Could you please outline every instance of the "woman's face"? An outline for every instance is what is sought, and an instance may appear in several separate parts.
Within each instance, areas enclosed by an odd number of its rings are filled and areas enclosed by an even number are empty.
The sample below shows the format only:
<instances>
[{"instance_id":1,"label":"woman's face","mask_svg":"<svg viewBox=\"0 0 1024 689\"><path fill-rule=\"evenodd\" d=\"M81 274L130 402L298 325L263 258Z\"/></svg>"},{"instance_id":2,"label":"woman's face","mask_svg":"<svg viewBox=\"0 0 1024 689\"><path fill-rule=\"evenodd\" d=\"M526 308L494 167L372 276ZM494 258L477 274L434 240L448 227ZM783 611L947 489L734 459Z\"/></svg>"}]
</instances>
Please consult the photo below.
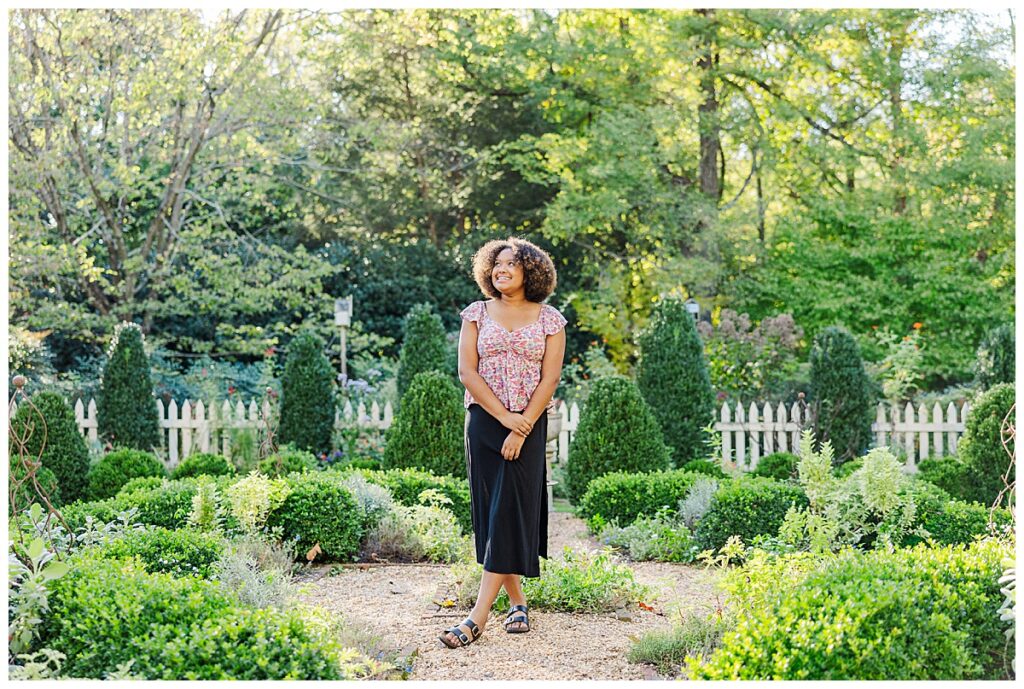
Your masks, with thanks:
<instances>
[{"instance_id":1,"label":"woman's face","mask_svg":"<svg viewBox=\"0 0 1024 689\"><path fill-rule=\"evenodd\" d=\"M522 289L524 284L524 273L521 265L515 256L515 251L510 248L505 248L497 255L491 273L491 280L497 290L504 295L511 295Z\"/></svg>"}]
</instances>

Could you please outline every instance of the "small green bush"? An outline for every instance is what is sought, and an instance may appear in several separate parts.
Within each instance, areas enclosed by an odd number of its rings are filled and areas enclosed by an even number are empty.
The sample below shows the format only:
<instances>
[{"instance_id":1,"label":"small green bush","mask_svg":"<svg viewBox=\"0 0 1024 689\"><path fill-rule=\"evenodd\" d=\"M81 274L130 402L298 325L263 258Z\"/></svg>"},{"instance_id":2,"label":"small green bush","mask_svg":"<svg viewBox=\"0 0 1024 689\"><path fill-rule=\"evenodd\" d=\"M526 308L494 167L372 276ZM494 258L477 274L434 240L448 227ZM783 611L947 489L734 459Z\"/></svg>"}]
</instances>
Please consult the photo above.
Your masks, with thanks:
<instances>
[{"instance_id":1,"label":"small green bush","mask_svg":"<svg viewBox=\"0 0 1024 689\"><path fill-rule=\"evenodd\" d=\"M661 427L634 382L622 376L612 375L595 381L583 410L575 436L570 446L566 470L567 489L571 502L578 503L583 497L590 482L598 477L615 471L632 472L648 472L669 469L671 465L671 449L663 442Z\"/></svg>"},{"instance_id":2,"label":"small green bush","mask_svg":"<svg viewBox=\"0 0 1024 689\"><path fill-rule=\"evenodd\" d=\"M113 559L126 559L137 556L148 572L166 572L179 577L188 576L210 577L213 565L225 551L226 543L222 537L188 529L170 530L159 526L144 532L132 533L102 547L103 556Z\"/></svg>"},{"instance_id":3,"label":"small green bush","mask_svg":"<svg viewBox=\"0 0 1024 689\"><path fill-rule=\"evenodd\" d=\"M978 503L970 503L954 500L944 504L940 510L929 514L922 520L922 526L927 530L934 541L943 545L960 544L969 544L977 536L985 536L989 531L990 509ZM992 512L991 520L997 530L1013 523L1012 514L1006 509L998 508Z\"/></svg>"},{"instance_id":4,"label":"small green bush","mask_svg":"<svg viewBox=\"0 0 1024 689\"><path fill-rule=\"evenodd\" d=\"M280 448L276 454L268 456L259 463L259 472L267 476L274 477L283 477L293 473L299 473L316 470L318 467L315 456L310 452L292 447Z\"/></svg>"},{"instance_id":5,"label":"small green bush","mask_svg":"<svg viewBox=\"0 0 1024 689\"><path fill-rule=\"evenodd\" d=\"M25 438L24 451L26 457L39 461L60 487L58 501L54 501L54 496L50 495L51 502L56 505L73 502L85 497L89 464L88 449L80 432L72 409L59 394L43 391L32 396L31 403L22 403L11 422L10 451L12 463L16 460L19 454L14 438Z\"/></svg>"},{"instance_id":6,"label":"small green bush","mask_svg":"<svg viewBox=\"0 0 1024 689\"><path fill-rule=\"evenodd\" d=\"M866 450L871 440L871 427L874 411L874 394L868 374L865 370L858 345L852 335L845 328L829 327L815 336L810 355L811 399L814 423L814 435L818 443L831 442L837 464L859 456Z\"/></svg>"},{"instance_id":7,"label":"small green bush","mask_svg":"<svg viewBox=\"0 0 1024 689\"><path fill-rule=\"evenodd\" d=\"M117 326L108 353L109 359L104 369L97 401L97 420L99 433L102 438L116 446L152 452L161 445L161 434L151 378L149 362L144 350L141 328L137 324L124 322Z\"/></svg>"},{"instance_id":8,"label":"small green bush","mask_svg":"<svg viewBox=\"0 0 1024 689\"><path fill-rule=\"evenodd\" d=\"M68 677L102 679L121 664L133 660L133 674L149 678L160 678L164 664L163 657L167 642L187 632L191 625L207 618L216 618L228 612L233 604L233 597L215 584L195 577L180 578L169 574L149 574L139 559L119 560L104 559L102 553L84 553L73 559L69 573L50 583L50 611L41 640L45 646L60 649L67 657L61 672Z\"/></svg>"},{"instance_id":9,"label":"small green bush","mask_svg":"<svg viewBox=\"0 0 1024 689\"><path fill-rule=\"evenodd\" d=\"M1012 484L1016 479L1010 456L1002 443L1001 434L1002 424L1015 402L1015 392L1012 384L1001 384L993 387L979 396L970 410L965 425L965 431L958 444L958 455L968 468L969 473L967 485L970 489L964 491L966 497L986 505L992 505L1004 488L1003 477L1009 467L1008 481ZM1015 415L1010 413L1009 420L1011 427L1015 422ZM1010 452L1014 449L1012 440L1009 444ZM1002 502L1007 500L1005 493Z\"/></svg>"},{"instance_id":10,"label":"small green bush","mask_svg":"<svg viewBox=\"0 0 1024 689\"><path fill-rule=\"evenodd\" d=\"M720 465L715 462L710 460L698 459L686 463L682 468L687 472L703 474L714 478L723 479L727 477Z\"/></svg>"},{"instance_id":11,"label":"small green bush","mask_svg":"<svg viewBox=\"0 0 1024 689\"><path fill-rule=\"evenodd\" d=\"M797 465L799 460L796 455L786 452L775 452L760 459L755 469L752 473L756 476L781 480L788 480L795 479L797 475Z\"/></svg>"},{"instance_id":12,"label":"small green bush","mask_svg":"<svg viewBox=\"0 0 1024 689\"><path fill-rule=\"evenodd\" d=\"M722 645L705 664L688 659L691 679L870 680L1003 679L1006 671L1004 624L999 618L1001 561L1010 552L992 541L967 547L930 548L922 545L912 549L849 551L814 568L799 583L780 586L777 577L769 581L748 581L748 588L767 588L775 593L764 599L764 604L749 610L740 625L724 636Z\"/></svg>"},{"instance_id":13,"label":"small green bush","mask_svg":"<svg viewBox=\"0 0 1024 689\"><path fill-rule=\"evenodd\" d=\"M114 500L115 512L134 507L138 509L137 519L140 523L172 529L184 527L192 508L192 500L197 491L197 484L191 480L181 480L177 481L165 481L160 486L147 489L139 489L129 493L119 495Z\"/></svg>"},{"instance_id":14,"label":"small green bush","mask_svg":"<svg viewBox=\"0 0 1024 689\"><path fill-rule=\"evenodd\" d=\"M974 492L970 482L970 468L954 456L946 456L946 457L922 460L917 466L920 478L940 488L952 496L961 499Z\"/></svg>"},{"instance_id":15,"label":"small green bush","mask_svg":"<svg viewBox=\"0 0 1024 689\"><path fill-rule=\"evenodd\" d=\"M638 338L640 356L636 371L636 381L645 401L649 405L663 432L665 443L671 448L675 466L681 468L704 453L704 437L702 429L714 421L715 402L702 342L691 316L680 299L670 298L661 301L654 309L649 326Z\"/></svg>"},{"instance_id":16,"label":"small green bush","mask_svg":"<svg viewBox=\"0 0 1024 689\"><path fill-rule=\"evenodd\" d=\"M337 635L310 611L250 610L238 607L236 597L219 584L194 577L177 577L162 573L148 573L139 559L109 560L94 552L75 557L70 573L52 583L51 608L43 634L44 643L67 654L63 676L101 680L124 664L135 678L175 680L212 679L348 679L366 675L369 666L365 658L342 647L332 638Z\"/></svg>"},{"instance_id":17,"label":"small green bush","mask_svg":"<svg viewBox=\"0 0 1024 689\"><path fill-rule=\"evenodd\" d=\"M468 479L449 476L437 476L419 469L392 469L384 471L357 470L368 480L389 489L394 499L400 504L412 507L420 504L420 495L424 490L433 489L442 493L452 502L444 507L450 510L455 516L464 533L472 532L472 520Z\"/></svg>"},{"instance_id":18,"label":"small green bush","mask_svg":"<svg viewBox=\"0 0 1024 689\"><path fill-rule=\"evenodd\" d=\"M160 476L145 476L134 478L130 480L119 489L117 496L126 495L141 491L146 491L163 486L167 479Z\"/></svg>"},{"instance_id":19,"label":"small green bush","mask_svg":"<svg viewBox=\"0 0 1024 689\"><path fill-rule=\"evenodd\" d=\"M447 373L451 377L450 371L447 367L447 347L445 330L440 316L435 313L429 302L413 306L407 314L403 323L403 339L399 357L399 364L397 376L397 389L400 400L404 397L417 374L429 371Z\"/></svg>"},{"instance_id":20,"label":"small green bush","mask_svg":"<svg viewBox=\"0 0 1024 689\"><path fill-rule=\"evenodd\" d=\"M327 356L323 352L325 342L315 333L307 331L298 335L289 343L283 378L279 433L279 442L283 444L293 444L300 449L318 453L331 450L331 441L335 415L335 403L334 372Z\"/></svg>"},{"instance_id":21,"label":"small green bush","mask_svg":"<svg viewBox=\"0 0 1024 689\"><path fill-rule=\"evenodd\" d=\"M702 475L689 472L688 470L674 470L646 473L617 472L606 474L591 481L585 495L578 501L577 514L586 521L593 522L600 516L599 523L613 523L624 527L636 520L642 514L652 517L664 508L672 513L676 512L679 501L685 497L694 483Z\"/></svg>"},{"instance_id":22,"label":"small green bush","mask_svg":"<svg viewBox=\"0 0 1024 689\"><path fill-rule=\"evenodd\" d=\"M165 650L160 675L161 679L216 680L332 680L357 679L370 674L367 659L351 649L343 647L327 624L312 617L313 612L303 609L280 611L272 609L251 610L242 608L230 610L221 616L211 616L191 628L188 635L170 639Z\"/></svg>"},{"instance_id":23,"label":"small green bush","mask_svg":"<svg viewBox=\"0 0 1024 689\"><path fill-rule=\"evenodd\" d=\"M9 503L9 514L16 509L20 512L24 511L34 503L45 504L42 498L31 480L26 480L28 472L17 456L11 455L9 470L9 488L8 499L11 500L11 491L13 491L13 502ZM61 491L58 481L53 472L45 467L41 466L36 469L35 480L52 504L56 506L63 504ZM21 482L18 488L14 489L15 481Z\"/></svg>"},{"instance_id":24,"label":"small green bush","mask_svg":"<svg viewBox=\"0 0 1024 689\"><path fill-rule=\"evenodd\" d=\"M624 528L609 524L600 531L599 539L602 543L625 550L634 561L692 562L697 553L696 547L689 529L676 518L670 515L668 509L650 517L642 516Z\"/></svg>"},{"instance_id":25,"label":"small green bush","mask_svg":"<svg viewBox=\"0 0 1024 689\"><path fill-rule=\"evenodd\" d=\"M175 479L202 475L217 476L235 474L235 467L223 456L218 454L202 453L196 453L189 456L176 466L172 472L171 477Z\"/></svg>"},{"instance_id":26,"label":"small green bush","mask_svg":"<svg viewBox=\"0 0 1024 689\"><path fill-rule=\"evenodd\" d=\"M386 445L382 463L385 468L416 468L425 469L435 474L462 477L466 475L464 435L465 411L461 395L449 376L437 371L428 371L416 375L403 398L393 424L386 432Z\"/></svg>"},{"instance_id":27,"label":"small green bush","mask_svg":"<svg viewBox=\"0 0 1024 689\"><path fill-rule=\"evenodd\" d=\"M632 663L648 663L656 666L659 673L665 675L679 671L686 657L706 658L720 645L724 633L730 629L729 620L714 612L706 615L688 614L681 624L674 625L669 629L658 629L647 632L631 643L627 660Z\"/></svg>"},{"instance_id":28,"label":"small green bush","mask_svg":"<svg viewBox=\"0 0 1024 689\"><path fill-rule=\"evenodd\" d=\"M1015 336L1012 322L997 327L988 332L977 350L975 374L977 383L984 390L999 384L1013 384L1015 380Z\"/></svg>"},{"instance_id":29,"label":"small green bush","mask_svg":"<svg viewBox=\"0 0 1024 689\"><path fill-rule=\"evenodd\" d=\"M282 504L270 513L267 523L271 528L282 527L284 541L294 541L298 555L303 558L310 549L319 543L324 560L351 561L358 552L360 542L363 535L359 508L350 492L330 477L316 474L307 474L297 477L288 477L290 492Z\"/></svg>"},{"instance_id":30,"label":"small green bush","mask_svg":"<svg viewBox=\"0 0 1024 689\"><path fill-rule=\"evenodd\" d=\"M151 453L129 449L123 449L109 453L90 469L87 476L88 483L87 494L90 500L101 500L115 496L123 485L133 478L150 476L165 477L167 473L161 461Z\"/></svg>"},{"instance_id":31,"label":"small green bush","mask_svg":"<svg viewBox=\"0 0 1024 689\"><path fill-rule=\"evenodd\" d=\"M722 483L714 496L710 509L696 525L695 538L701 549L720 549L730 536L737 535L747 544L759 535L772 536L776 535L790 507L802 508L808 505L807 497L798 487L771 479L759 477L746 477Z\"/></svg>"}]
</instances>

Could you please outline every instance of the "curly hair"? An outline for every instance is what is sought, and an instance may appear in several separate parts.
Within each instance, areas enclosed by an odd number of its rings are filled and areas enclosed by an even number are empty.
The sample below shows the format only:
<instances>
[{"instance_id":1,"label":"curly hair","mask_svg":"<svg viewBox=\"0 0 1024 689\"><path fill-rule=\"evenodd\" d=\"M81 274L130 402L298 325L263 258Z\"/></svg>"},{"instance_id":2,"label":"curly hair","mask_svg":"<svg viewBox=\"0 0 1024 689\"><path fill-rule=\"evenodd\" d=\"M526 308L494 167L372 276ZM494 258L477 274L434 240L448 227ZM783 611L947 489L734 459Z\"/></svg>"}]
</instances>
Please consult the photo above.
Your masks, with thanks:
<instances>
[{"instance_id":1,"label":"curly hair","mask_svg":"<svg viewBox=\"0 0 1024 689\"><path fill-rule=\"evenodd\" d=\"M512 249L515 253L515 258L522 267L526 301L540 303L553 293L557 283L556 269L551 258L543 249L524 239L511 237L503 240L493 240L486 243L475 253L473 260L473 270L474 278L484 295L500 300L502 295L492 282L491 274L498 254L505 249Z\"/></svg>"}]
</instances>

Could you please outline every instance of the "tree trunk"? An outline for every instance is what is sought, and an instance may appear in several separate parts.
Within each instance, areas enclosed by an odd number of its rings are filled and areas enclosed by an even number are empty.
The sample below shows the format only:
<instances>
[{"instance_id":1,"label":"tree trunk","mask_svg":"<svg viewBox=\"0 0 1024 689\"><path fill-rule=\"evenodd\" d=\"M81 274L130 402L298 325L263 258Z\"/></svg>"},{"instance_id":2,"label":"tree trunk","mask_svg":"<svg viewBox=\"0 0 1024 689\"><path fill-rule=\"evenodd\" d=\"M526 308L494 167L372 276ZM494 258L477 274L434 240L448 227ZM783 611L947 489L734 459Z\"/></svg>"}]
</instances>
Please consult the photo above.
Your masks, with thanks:
<instances>
[{"instance_id":1,"label":"tree trunk","mask_svg":"<svg viewBox=\"0 0 1024 689\"><path fill-rule=\"evenodd\" d=\"M702 31L700 56L696 64L700 70L700 88L703 99L698 109L700 146L699 179L701 192L717 202L721 199L722 190L719 172L719 159L722 154L720 138L719 105L716 83L717 79L716 70L719 57L717 53L715 35L717 31L713 9L700 9L695 11L707 20L708 24Z\"/></svg>"}]
</instances>

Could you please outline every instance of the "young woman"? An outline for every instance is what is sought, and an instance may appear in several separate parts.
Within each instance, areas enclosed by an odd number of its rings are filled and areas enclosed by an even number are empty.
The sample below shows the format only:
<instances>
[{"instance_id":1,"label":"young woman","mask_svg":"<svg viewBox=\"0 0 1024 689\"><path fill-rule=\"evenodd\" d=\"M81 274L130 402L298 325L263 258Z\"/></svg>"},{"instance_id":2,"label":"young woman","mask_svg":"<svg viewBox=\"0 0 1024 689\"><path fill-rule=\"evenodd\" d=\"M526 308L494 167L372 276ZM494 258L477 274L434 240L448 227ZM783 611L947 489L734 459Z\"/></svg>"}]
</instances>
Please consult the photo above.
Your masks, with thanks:
<instances>
[{"instance_id":1,"label":"young woman","mask_svg":"<svg viewBox=\"0 0 1024 689\"><path fill-rule=\"evenodd\" d=\"M475 302L461 312L463 322L459 343L458 374L466 389L466 449L476 556L484 569L477 601L466 621L443 632L439 639L450 648L465 646L479 638L485 626L491 606L504 585L512 604L503 624L507 633L522 633L530 631L527 604L519 577L539 577L539 556L547 557L547 505L545 453L548 409L560 378L565 346L565 319L556 309L543 303L556 287L556 270L550 257L540 248L524 240L512 238L487 242L474 256L474 277L488 300Z\"/></svg>"}]
</instances>

